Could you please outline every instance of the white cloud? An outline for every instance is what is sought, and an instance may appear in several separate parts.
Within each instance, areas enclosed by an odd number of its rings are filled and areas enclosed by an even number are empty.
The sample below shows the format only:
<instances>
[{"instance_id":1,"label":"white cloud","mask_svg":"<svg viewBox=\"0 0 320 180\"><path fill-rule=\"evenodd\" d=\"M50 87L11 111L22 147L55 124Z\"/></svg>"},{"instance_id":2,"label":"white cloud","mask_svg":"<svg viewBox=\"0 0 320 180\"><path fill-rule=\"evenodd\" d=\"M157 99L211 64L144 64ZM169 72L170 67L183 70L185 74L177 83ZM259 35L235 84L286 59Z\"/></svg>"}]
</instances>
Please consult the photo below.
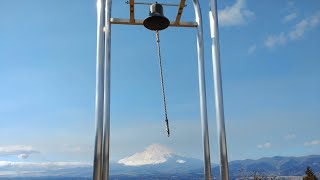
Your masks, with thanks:
<instances>
[{"instance_id":1,"label":"white cloud","mask_svg":"<svg viewBox=\"0 0 320 180\"><path fill-rule=\"evenodd\" d=\"M273 48L276 46L283 45L287 42L290 41L294 41L300 39L304 35L307 30L315 28L319 25L320 19L320 11L317 12L311 16L303 19L296 24L291 31L287 32L282 32L278 35L269 35L265 41L265 46L269 48Z\"/></svg>"},{"instance_id":2,"label":"white cloud","mask_svg":"<svg viewBox=\"0 0 320 180\"><path fill-rule=\"evenodd\" d=\"M301 21L297 24L296 24L294 29L288 33L288 35L291 40L295 40L302 37L304 34L306 30L309 26L309 21L306 19L304 19Z\"/></svg>"},{"instance_id":3,"label":"white cloud","mask_svg":"<svg viewBox=\"0 0 320 180\"><path fill-rule=\"evenodd\" d=\"M0 156L15 155L27 154L28 155L35 153L39 153L39 151L35 151L32 147L32 146L19 145L16 145L12 146L4 146L0 147Z\"/></svg>"},{"instance_id":4,"label":"white cloud","mask_svg":"<svg viewBox=\"0 0 320 180\"><path fill-rule=\"evenodd\" d=\"M186 162L187 161L183 160L180 159L175 162L182 164Z\"/></svg>"},{"instance_id":5,"label":"white cloud","mask_svg":"<svg viewBox=\"0 0 320 180\"><path fill-rule=\"evenodd\" d=\"M286 23L291 21L295 19L296 17L297 19L297 13L292 13L290 14L289 14L283 18L283 22L285 22Z\"/></svg>"},{"instance_id":6,"label":"white cloud","mask_svg":"<svg viewBox=\"0 0 320 180\"><path fill-rule=\"evenodd\" d=\"M25 159L29 157L29 154L19 154L18 157L22 159Z\"/></svg>"},{"instance_id":7,"label":"white cloud","mask_svg":"<svg viewBox=\"0 0 320 180\"><path fill-rule=\"evenodd\" d=\"M284 139L287 140L291 140L296 138L296 135L294 134L288 134L284 136Z\"/></svg>"},{"instance_id":8,"label":"white cloud","mask_svg":"<svg viewBox=\"0 0 320 180\"><path fill-rule=\"evenodd\" d=\"M257 148L271 148L272 144L268 142L263 144L257 145Z\"/></svg>"},{"instance_id":9,"label":"white cloud","mask_svg":"<svg viewBox=\"0 0 320 180\"><path fill-rule=\"evenodd\" d=\"M236 0L235 4L225 7L222 11L221 9L218 13L219 20L219 24L222 26L235 26L240 25L247 24L249 20L255 17L255 16L254 12L251 11L246 8L246 0Z\"/></svg>"},{"instance_id":10,"label":"white cloud","mask_svg":"<svg viewBox=\"0 0 320 180\"><path fill-rule=\"evenodd\" d=\"M283 32L278 35L272 35L268 36L265 42L265 44L268 48L272 48L279 45L284 45L286 43L287 39L284 33Z\"/></svg>"},{"instance_id":11,"label":"white cloud","mask_svg":"<svg viewBox=\"0 0 320 180\"><path fill-rule=\"evenodd\" d=\"M296 24L293 30L288 33L288 35L291 40L295 40L300 38L305 34L306 30L315 28L315 27L319 25L320 17L320 10L313 15L300 21L300 22Z\"/></svg>"},{"instance_id":12,"label":"white cloud","mask_svg":"<svg viewBox=\"0 0 320 180\"><path fill-rule=\"evenodd\" d=\"M320 145L320 140L311 140L313 141L305 142L304 145L307 146Z\"/></svg>"},{"instance_id":13,"label":"white cloud","mask_svg":"<svg viewBox=\"0 0 320 180\"><path fill-rule=\"evenodd\" d=\"M250 46L248 50L249 55L250 54L253 54L256 50L256 44L254 44Z\"/></svg>"},{"instance_id":14,"label":"white cloud","mask_svg":"<svg viewBox=\"0 0 320 180\"><path fill-rule=\"evenodd\" d=\"M320 11L316 13L314 13L316 14L312 16L309 21L311 27L314 27L318 25L320 20Z\"/></svg>"}]
</instances>

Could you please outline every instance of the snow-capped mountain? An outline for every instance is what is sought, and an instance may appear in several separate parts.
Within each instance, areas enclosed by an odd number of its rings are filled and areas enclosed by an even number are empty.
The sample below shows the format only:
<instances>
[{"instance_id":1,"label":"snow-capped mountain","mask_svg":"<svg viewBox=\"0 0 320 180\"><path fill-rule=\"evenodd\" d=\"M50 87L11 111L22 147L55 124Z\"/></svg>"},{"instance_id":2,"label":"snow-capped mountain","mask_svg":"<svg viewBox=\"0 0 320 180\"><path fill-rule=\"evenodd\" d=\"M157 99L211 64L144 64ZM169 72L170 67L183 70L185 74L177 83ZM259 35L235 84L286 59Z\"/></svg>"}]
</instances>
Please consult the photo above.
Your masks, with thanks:
<instances>
[{"instance_id":1,"label":"snow-capped mountain","mask_svg":"<svg viewBox=\"0 0 320 180\"><path fill-rule=\"evenodd\" d=\"M131 156L121 159L115 163L110 163L110 174L129 174L146 173L150 174L155 173L168 173L172 172L179 173L186 173L192 170L197 169L201 169L203 164L202 160L180 156L175 153L170 149L160 144L153 144L149 146L143 151L136 153Z\"/></svg>"},{"instance_id":2,"label":"snow-capped mountain","mask_svg":"<svg viewBox=\"0 0 320 180\"><path fill-rule=\"evenodd\" d=\"M173 151L166 147L160 144L153 144L148 147L142 152L134 154L133 155L119 160L118 163L121 164L128 166L134 166L151 165L164 163L168 161L168 159L169 159L176 155L174 155ZM179 159L178 161L177 159L177 163L184 163L187 161L183 160Z\"/></svg>"}]
</instances>

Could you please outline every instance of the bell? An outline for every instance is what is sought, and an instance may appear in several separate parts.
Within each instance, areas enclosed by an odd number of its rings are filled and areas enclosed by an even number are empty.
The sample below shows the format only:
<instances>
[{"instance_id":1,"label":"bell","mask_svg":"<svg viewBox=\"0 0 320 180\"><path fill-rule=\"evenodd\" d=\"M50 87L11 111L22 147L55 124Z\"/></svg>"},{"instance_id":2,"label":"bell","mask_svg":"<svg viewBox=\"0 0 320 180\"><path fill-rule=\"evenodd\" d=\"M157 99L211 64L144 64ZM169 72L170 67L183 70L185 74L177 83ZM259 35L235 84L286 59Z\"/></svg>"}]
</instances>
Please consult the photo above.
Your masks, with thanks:
<instances>
[{"instance_id":1,"label":"bell","mask_svg":"<svg viewBox=\"0 0 320 180\"><path fill-rule=\"evenodd\" d=\"M161 30L165 29L170 25L170 21L164 16L163 12L163 8L161 4L155 3L150 6L149 18L148 16L143 22L143 24L147 29L156 31L157 30Z\"/></svg>"}]
</instances>

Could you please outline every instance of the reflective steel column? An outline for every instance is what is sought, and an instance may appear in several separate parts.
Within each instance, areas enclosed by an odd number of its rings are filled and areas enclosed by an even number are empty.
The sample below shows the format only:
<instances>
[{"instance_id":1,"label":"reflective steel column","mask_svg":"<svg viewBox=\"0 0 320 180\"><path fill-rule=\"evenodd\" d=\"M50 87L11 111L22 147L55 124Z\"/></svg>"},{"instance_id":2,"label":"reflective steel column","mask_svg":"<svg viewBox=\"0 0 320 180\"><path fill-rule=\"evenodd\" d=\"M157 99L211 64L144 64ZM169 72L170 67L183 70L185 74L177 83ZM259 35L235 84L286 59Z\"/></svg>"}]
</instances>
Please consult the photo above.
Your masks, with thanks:
<instances>
[{"instance_id":1,"label":"reflective steel column","mask_svg":"<svg viewBox=\"0 0 320 180\"><path fill-rule=\"evenodd\" d=\"M217 8L217 4L216 0L210 0L210 8L211 10L209 14L210 24L212 43L212 56L213 68L214 88L216 115L217 129L219 149L220 161L220 172L221 180L229 180L228 165L227 149L226 136L225 128L224 113L223 96L222 87L221 72L220 57L219 36L218 21Z\"/></svg>"},{"instance_id":2,"label":"reflective steel column","mask_svg":"<svg viewBox=\"0 0 320 180\"><path fill-rule=\"evenodd\" d=\"M105 78L104 87L104 112L103 110L104 115L103 120L104 118L104 132L103 151L103 164L102 179L104 180L108 180L109 178L109 160L110 138L110 85L111 77L110 79L111 73L111 25L110 21L111 15L112 0L106 0L105 15L105 25L106 23L105 30L105 59L104 66L105 64L104 73L104 80Z\"/></svg>"},{"instance_id":3,"label":"reflective steel column","mask_svg":"<svg viewBox=\"0 0 320 180\"><path fill-rule=\"evenodd\" d=\"M206 92L205 78L204 65L204 47L203 36L202 19L200 6L198 0L193 0L196 21L198 25L197 28L197 39L198 61L198 72L199 80L200 102L201 119L202 129L202 136L204 151L204 163L205 179L207 180L211 180L211 167L210 154L209 137L208 128L207 113Z\"/></svg>"},{"instance_id":4,"label":"reflective steel column","mask_svg":"<svg viewBox=\"0 0 320 180\"><path fill-rule=\"evenodd\" d=\"M105 20L105 13L104 9L105 5L104 0L97 0L97 42L96 73L96 94L95 111L96 131L95 140L94 157L93 176L93 180L101 180L102 170L102 153L103 131L103 114L104 106L103 108L104 90L104 66L105 42L104 38L105 38L104 32Z\"/></svg>"}]
</instances>

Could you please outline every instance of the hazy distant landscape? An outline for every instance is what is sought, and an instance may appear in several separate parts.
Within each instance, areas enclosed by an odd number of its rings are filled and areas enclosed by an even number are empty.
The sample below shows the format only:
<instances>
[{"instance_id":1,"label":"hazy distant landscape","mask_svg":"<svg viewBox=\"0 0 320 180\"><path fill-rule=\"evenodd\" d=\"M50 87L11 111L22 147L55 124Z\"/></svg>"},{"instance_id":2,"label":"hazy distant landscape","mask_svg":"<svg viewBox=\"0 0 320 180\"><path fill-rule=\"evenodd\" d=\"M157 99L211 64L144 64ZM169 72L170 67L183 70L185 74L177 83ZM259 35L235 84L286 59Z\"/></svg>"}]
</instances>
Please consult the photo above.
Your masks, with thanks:
<instances>
[{"instance_id":1,"label":"hazy distant landscape","mask_svg":"<svg viewBox=\"0 0 320 180\"><path fill-rule=\"evenodd\" d=\"M203 179L203 162L198 159L187 157L177 155L165 146L158 144L153 144L146 148L143 152L139 152L119 160L120 161L110 163L110 178L113 179ZM319 175L320 169L320 155L309 155L311 156L295 157L283 157L279 156L254 160L249 159L245 160L231 161L229 164L229 174L232 179L258 176L256 177L283 178L288 177L301 179L305 172L306 167L309 166L312 168L316 175ZM24 168L22 164L9 164L6 166L2 164L0 171L1 174L0 179L55 179L62 180L66 179L70 180L77 179L91 179L93 169L91 165L79 164L75 164L71 167L62 168L57 166L57 164L46 164L42 166L35 164L30 164ZM214 178L219 177L219 166L212 164L212 174Z\"/></svg>"}]
</instances>

